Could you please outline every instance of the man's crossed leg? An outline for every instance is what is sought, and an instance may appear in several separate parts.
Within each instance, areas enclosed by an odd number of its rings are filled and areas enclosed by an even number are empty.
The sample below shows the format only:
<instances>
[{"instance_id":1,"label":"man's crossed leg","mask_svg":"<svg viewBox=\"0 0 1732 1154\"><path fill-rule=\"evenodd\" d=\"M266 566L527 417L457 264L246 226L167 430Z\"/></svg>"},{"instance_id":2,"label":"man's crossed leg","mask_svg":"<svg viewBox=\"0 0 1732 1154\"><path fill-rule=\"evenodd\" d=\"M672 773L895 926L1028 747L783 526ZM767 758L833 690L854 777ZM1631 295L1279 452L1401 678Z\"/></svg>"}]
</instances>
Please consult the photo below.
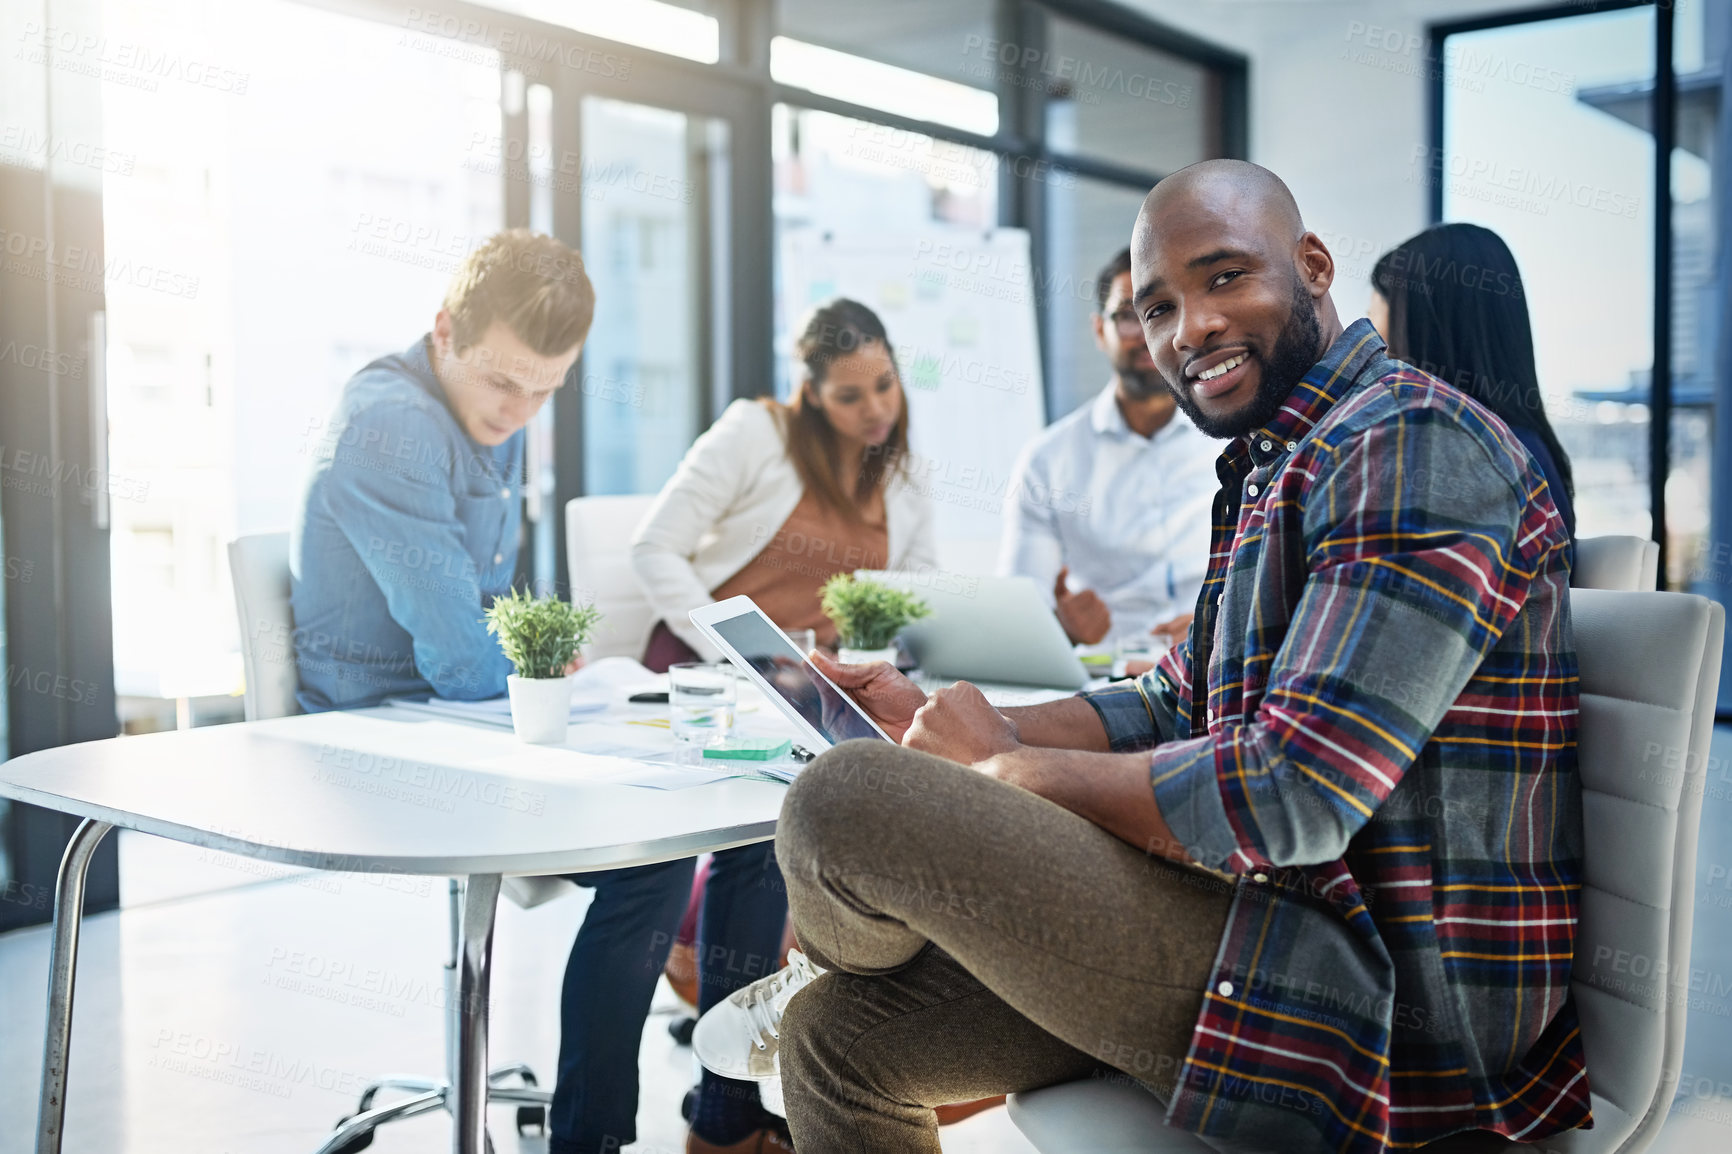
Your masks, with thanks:
<instances>
[{"instance_id":1,"label":"man's crossed leg","mask_svg":"<svg viewBox=\"0 0 1732 1154\"><path fill-rule=\"evenodd\" d=\"M789 1001L782 1027L781 1068L793 1139L802 1151L939 1151L933 1105L1028 1089L1115 1070L1167 1092L1187 1051L1224 927L1231 891L1216 877L1140 852L1092 823L1044 799L950 761L881 742L857 741L838 746L813 762L788 792L776 838L797 935L809 957L830 970Z\"/></svg>"}]
</instances>

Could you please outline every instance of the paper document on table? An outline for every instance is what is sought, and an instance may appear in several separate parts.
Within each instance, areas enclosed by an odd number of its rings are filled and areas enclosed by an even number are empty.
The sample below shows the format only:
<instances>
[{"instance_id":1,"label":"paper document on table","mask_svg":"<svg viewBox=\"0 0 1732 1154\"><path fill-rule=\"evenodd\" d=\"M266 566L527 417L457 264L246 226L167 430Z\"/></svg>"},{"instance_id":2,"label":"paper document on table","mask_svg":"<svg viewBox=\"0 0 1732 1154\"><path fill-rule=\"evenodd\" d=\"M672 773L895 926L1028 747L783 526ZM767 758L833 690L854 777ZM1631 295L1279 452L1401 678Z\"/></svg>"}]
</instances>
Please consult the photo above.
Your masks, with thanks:
<instances>
[{"instance_id":1,"label":"paper document on table","mask_svg":"<svg viewBox=\"0 0 1732 1154\"><path fill-rule=\"evenodd\" d=\"M508 728L512 727L510 703L507 696L479 701L457 701L435 698L424 701L401 699L388 699L384 704L411 712L452 720L459 720ZM608 704L604 699L573 699L570 708L570 719L575 720L592 716L605 710Z\"/></svg>"},{"instance_id":2,"label":"paper document on table","mask_svg":"<svg viewBox=\"0 0 1732 1154\"><path fill-rule=\"evenodd\" d=\"M563 746L586 753L657 762L671 759L675 755L676 746L668 729L634 725L628 722L608 721L590 721L571 725Z\"/></svg>"},{"instance_id":3,"label":"paper document on table","mask_svg":"<svg viewBox=\"0 0 1732 1154\"><path fill-rule=\"evenodd\" d=\"M660 687L665 688L665 675L657 675L632 658L617 656L598 659L587 663L573 677L574 692L580 697L607 697L615 693L630 692Z\"/></svg>"}]
</instances>

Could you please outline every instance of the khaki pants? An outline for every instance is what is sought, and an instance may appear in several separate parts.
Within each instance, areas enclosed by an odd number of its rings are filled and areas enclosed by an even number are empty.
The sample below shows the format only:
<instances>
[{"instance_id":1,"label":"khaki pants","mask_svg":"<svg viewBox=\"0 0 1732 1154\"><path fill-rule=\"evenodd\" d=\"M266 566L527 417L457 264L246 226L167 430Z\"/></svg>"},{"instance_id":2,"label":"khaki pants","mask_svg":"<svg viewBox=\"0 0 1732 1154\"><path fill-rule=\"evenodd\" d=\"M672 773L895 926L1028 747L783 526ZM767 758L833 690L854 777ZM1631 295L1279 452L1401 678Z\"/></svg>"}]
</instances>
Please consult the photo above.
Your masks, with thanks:
<instances>
[{"instance_id":1,"label":"khaki pants","mask_svg":"<svg viewBox=\"0 0 1732 1154\"><path fill-rule=\"evenodd\" d=\"M947 761L875 740L842 744L813 762L790 789L782 811L776 847L801 948L828 972L790 1000L782 1028L781 1067L789 1123L800 1154L940 1151L933 1106L1095 1076L1134 1079L1165 1096L1177 1079L1223 932L1231 893L1220 879L1145 854L1057 805Z\"/></svg>"}]
</instances>

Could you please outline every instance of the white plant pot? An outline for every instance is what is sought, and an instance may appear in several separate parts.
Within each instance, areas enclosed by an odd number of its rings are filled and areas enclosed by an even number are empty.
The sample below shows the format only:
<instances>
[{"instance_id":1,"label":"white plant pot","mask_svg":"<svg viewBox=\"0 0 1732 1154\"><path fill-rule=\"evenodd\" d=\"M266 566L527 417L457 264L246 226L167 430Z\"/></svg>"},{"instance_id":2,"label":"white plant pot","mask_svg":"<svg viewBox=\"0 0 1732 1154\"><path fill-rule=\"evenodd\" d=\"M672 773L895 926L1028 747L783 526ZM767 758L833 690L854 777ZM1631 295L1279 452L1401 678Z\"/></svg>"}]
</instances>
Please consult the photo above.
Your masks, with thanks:
<instances>
[{"instance_id":1,"label":"white plant pot","mask_svg":"<svg viewBox=\"0 0 1732 1154\"><path fill-rule=\"evenodd\" d=\"M838 649L838 661L845 664L858 664L882 661L895 665L899 654L898 646L892 645L876 649L857 649L844 646Z\"/></svg>"},{"instance_id":2,"label":"white plant pot","mask_svg":"<svg viewBox=\"0 0 1732 1154\"><path fill-rule=\"evenodd\" d=\"M508 676L508 689L513 725L517 738L523 742L537 744L561 744L566 738L569 720L573 677L545 678L526 678L513 674Z\"/></svg>"}]
</instances>

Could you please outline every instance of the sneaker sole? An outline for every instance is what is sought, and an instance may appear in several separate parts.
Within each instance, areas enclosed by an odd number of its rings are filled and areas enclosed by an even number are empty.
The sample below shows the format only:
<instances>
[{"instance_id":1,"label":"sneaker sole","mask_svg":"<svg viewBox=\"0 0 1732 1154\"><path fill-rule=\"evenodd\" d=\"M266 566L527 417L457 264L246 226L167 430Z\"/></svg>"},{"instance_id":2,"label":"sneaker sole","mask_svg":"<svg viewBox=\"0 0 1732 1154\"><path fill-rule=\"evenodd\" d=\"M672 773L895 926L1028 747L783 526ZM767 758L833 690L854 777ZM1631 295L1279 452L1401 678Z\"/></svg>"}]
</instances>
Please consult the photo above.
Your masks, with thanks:
<instances>
[{"instance_id":1,"label":"sneaker sole","mask_svg":"<svg viewBox=\"0 0 1732 1154\"><path fill-rule=\"evenodd\" d=\"M736 1065L730 1053L725 1057L716 1053L717 1049L737 1052L737 1045L722 1045L713 1037L714 1031L705 1031L705 1018L700 1018L692 1034L693 1054L706 1069L718 1076L740 1081L763 1082L779 1078L779 1065L773 1056L767 1054L763 1060L772 1066L768 1070L751 1070L750 1059ZM744 1044L750 1049L754 1045L748 1041Z\"/></svg>"}]
</instances>

